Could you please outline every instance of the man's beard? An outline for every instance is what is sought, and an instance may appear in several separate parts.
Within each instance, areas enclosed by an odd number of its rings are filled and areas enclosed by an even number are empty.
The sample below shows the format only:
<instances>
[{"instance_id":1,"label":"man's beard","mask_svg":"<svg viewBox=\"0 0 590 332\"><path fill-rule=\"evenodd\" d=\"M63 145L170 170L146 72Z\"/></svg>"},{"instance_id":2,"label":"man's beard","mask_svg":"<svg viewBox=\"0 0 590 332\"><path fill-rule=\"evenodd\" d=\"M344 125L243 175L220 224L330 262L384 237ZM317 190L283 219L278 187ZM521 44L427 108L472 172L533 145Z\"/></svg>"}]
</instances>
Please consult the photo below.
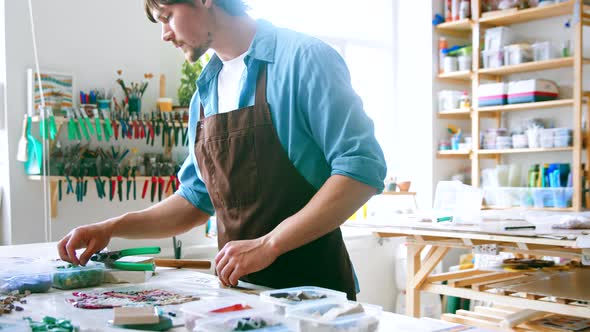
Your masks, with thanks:
<instances>
[{"instance_id":1,"label":"man's beard","mask_svg":"<svg viewBox=\"0 0 590 332\"><path fill-rule=\"evenodd\" d=\"M213 37L211 32L208 32L208 38L207 42L203 45L196 48L192 48L189 52L185 53L186 60L190 62L190 63L194 63L203 55L208 51L212 42Z\"/></svg>"}]
</instances>

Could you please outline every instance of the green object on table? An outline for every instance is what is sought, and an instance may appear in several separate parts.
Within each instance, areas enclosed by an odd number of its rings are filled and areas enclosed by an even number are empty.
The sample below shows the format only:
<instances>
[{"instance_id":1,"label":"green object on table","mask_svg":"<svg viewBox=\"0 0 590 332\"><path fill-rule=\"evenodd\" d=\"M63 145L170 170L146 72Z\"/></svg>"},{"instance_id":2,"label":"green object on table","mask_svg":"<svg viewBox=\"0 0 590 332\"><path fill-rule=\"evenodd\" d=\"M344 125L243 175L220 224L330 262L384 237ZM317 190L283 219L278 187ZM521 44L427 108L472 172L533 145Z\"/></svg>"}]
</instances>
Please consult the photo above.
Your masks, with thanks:
<instances>
[{"instance_id":1,"label":"green object on table","mask_svg":"<svg viewBox=\"0 0 590 332\"><path fill-rule=\"evenodd\" d=\"M70 320L62 319L57 319L53 317L49 316L45 316L41 321L35 321L28 317L23 318L29 322L29 326L33 332L69 332L78 331L78 327L72 325Z\"/></svg>"},{"instance_id":2,"label":"green object on table","mask_svg":"<svg viewBox=\"0 0 590 332\"><path fill-rule=\"evenodd\" d=\"M104 267L102 264L98 264L91 266L75 266L68 264L69 265L57 267L57 268L52 277L52 287L60 289L70 289L90 287L101 285L104 278Z\"/></svg>"},{"instance_id":3,"label":"green object on table","mask_svg":"<svg viewBox=\"0 0 590 332\"><path fill-rule=\"evenodd\" d=\"M161 247L137 247L139 248L134 248L117 251L106 251L97 253L91 256L91 261L102 262L109 268L132 271L154 271L156 266L152 263L121 262L116 261L123 257L128 256L150 254L156 254L161 252Z\"/></svg>"},{"instance_id":4,"label":"green object on table","mask_svg":"<svg viewBox=\"0 0 590 332\"><path fill-rule=\"evenodd\" d=\"M163 315L159 315L159 322L154 324L136 324L130 325L132 324L113 325L121 328L130 329L140 330L155 331L165 331L170 329L174 326L171 318Z\"/></svg>"}]
</instances>

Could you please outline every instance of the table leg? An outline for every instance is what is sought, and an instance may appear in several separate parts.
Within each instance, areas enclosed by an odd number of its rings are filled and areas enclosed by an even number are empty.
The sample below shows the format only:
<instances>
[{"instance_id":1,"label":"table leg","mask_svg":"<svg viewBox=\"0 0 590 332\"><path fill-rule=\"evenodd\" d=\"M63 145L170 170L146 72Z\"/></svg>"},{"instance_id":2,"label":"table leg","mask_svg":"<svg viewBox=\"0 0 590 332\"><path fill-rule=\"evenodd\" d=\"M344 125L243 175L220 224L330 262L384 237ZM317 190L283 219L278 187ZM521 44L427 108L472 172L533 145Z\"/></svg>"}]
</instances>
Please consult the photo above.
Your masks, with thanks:
<instances>
[{"instance_id":1,"label":"table leg","mask_svg":"<svg viewBox=\"0 0 590 332\"><path fill-rule=\"evenodd\" d=\"M406 308L406 315L416 317L420 317L420 293L419 288L414 286L414 278L416 274L419 270L421 265L420 254L424 246L415 244L407 244L407 265Z\"/></svg>"}]
</instances>

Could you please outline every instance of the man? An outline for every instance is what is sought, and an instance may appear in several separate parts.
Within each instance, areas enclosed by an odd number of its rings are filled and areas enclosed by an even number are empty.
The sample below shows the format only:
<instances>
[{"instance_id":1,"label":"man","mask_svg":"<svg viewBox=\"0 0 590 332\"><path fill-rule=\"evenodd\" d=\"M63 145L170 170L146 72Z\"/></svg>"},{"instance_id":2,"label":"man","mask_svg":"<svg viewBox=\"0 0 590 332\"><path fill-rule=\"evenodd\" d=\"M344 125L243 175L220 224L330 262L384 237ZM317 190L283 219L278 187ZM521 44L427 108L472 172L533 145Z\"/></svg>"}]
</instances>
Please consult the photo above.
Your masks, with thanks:
<instances>
[{"instance_id":1,"label":"man","mask_svg":"<svg viewBox=\"0 0 590 332\"><path fill-rule=\"evenodd\" d=\"M197 81L198 90L191 101L189 127L190 154L179 173L181 185L176 194L150 208L74 229L58 243L61 259L84 265L93 253L105 247L113 236L129 238L159 238L177 235L204 223L215 213L217 217L219 253L216 257L216 271L223 285L237 285L238 279L275 288L310 285L345 291L351 300L356 296L354 274L339 226L372 196L382 190L386 171L383 154L375 139L372 121L364 113L361 100L353 91L345 63L334 50L321 41L289 30L276 28L266 21L254 21L245 12L245 6L241 0L146 0L145 7L149 19L162 25L162 39L172 43L183 51L187 60L194 62L210 48L216 52ZM74 250L87 248L78 260Z\"/></svg>"}]
</instances>

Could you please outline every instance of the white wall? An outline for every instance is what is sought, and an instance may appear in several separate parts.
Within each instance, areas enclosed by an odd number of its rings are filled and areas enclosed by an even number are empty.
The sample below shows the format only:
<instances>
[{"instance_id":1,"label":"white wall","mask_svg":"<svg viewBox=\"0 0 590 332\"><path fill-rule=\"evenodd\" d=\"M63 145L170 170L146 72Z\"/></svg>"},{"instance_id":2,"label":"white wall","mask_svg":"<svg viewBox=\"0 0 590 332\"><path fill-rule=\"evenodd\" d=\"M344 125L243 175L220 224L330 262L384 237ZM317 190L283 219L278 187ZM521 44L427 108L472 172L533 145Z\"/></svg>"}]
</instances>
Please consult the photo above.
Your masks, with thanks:
<instances>
[{"instance_id":1,"label":"white wall","mask_svg":"<svg viewBox=\"0 0 590 332\"><path fill-rule=\"evenodd\" d=\"M7 118L5 93L6 77L6 63L5 59L6 53L6 47L5 38L1 38L5 35L5 24L0 24L0 194L1 198L0 207L0 243L8 243L10 239L10 209L8 208L10 205L9 169L8 156L8 134L6 126ZM0 0L0 17L4 17L5 7L5 0Z\"/></svg>"},{"instance_id":2,"label":"white wall","mask_svg":"<svg viewBox=\"0 0 590 332\"><path fill-rule=\"evenodd\" d=\"M430 22L432 18L432 4L427 1L397 1L397 17L393 20L396 25L397 38L396 51L397 59L396 70L396 100L394 128L394 143L396 147L396 166L399 170L399 174L406 174L412 181L412 191L416 191L419 208L430 208L432 203L433 161L432 143L433 139L432 84L432 76L433 70L432 61L432 28Z\"/></svg>"},{"instance_id":3,"label":"white wall","mask_svg":"<svg viewBox=\"0 0 590 332\"><path fill-rule=\"evenodd\" d=\"M74 74L76 89L88 90L92 88L114 88L120 93L119 87L115 85L116 70L122 69L125 81L141 81L145 72L150 72L155 75L143 99L144 110L155 103L159 84L157 78L161 72L167 75L167 95L175 98L180 76L180 67L184 59L178 51L160 40L160 26L148 21L143 12L143 0L105 0L101 1L81 0L33 0L36 36L41 70L47 70ZM21 163L15 160L17 143L21 133L21 121L26 109L26 69L34 67L30 26L28 20L27 1L4 1L6 8L6 78L0 82L6 82L7 131L0 130L0 135L6 135L8 146L8 167L0 165L3 174L10 177L11 199L4 200L5 212L10 210L12 223L8 225L3 217L3 244L39 242L44 240L42 183L28 180ZM58 240L75 226L94 222L132 210L144 208L152 204L148 201L112 202L97 200L93 182L89 182L89 194L84 203L76 203L72 196L64 197L64 201L58 204L58 217L52 221L52 240ZM199 228L183 238L185 243L203 242L203 229ZM170 246L170 239L161 241L162 246ZM68 141L62 134L62 141ZM149 244L155 245L153 240Z\"/></svg>"}]
</instances>

